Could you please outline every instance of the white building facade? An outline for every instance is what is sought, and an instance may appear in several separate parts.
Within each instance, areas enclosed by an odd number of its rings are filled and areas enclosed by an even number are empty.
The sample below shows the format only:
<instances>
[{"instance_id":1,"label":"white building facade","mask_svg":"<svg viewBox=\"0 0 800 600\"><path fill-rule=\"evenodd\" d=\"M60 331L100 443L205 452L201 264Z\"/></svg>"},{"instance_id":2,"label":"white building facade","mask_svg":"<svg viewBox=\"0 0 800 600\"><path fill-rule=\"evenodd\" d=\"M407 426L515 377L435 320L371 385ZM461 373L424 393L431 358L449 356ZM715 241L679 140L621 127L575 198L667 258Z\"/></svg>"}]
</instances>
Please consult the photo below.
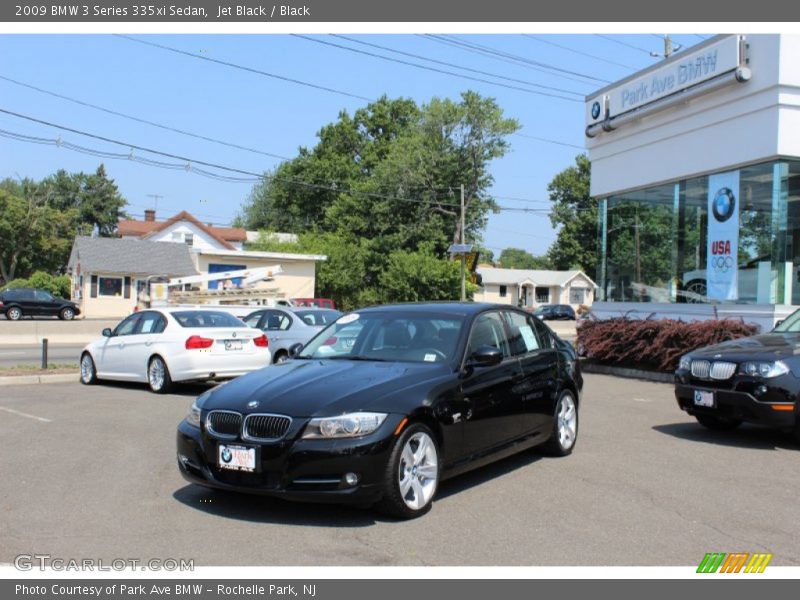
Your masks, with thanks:
<instances>
[{"instance_id":1,"label":"white building facade","mask_svg":"<svg viewBox=\"0 0 800 600\"><path fill-rule=\"evenodd\" d=\"M717 315L742 316L766 328L800 302L800 59L800 35L724 35L715 37L586 97L586 136L592 169L591 194L598 200L600 217L599 300L594 310L598 314L642 313L684 318Z\"/></svg>"}]
</instances>

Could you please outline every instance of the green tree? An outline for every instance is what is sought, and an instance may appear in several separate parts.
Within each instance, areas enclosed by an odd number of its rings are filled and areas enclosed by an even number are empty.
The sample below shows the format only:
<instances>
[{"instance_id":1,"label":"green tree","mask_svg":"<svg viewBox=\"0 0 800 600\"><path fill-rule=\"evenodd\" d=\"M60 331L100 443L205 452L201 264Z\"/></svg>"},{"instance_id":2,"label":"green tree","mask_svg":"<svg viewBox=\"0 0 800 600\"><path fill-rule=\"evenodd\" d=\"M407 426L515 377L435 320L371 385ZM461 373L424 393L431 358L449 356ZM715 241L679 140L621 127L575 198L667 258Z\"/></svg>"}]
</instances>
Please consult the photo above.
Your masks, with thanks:
<instances>
[{"instance_id":1,"label":"green tree","mask_svg":"<svg viewBox=\"0 0 800 600\"><path fill-rule=\"evenodd\" d=\"M104 165L102 163L93 174L79 173L68 173L61 169L43 181L41 185L49 188L50 204L55 208L62 210L76 209L75 229L77 234L90 235L96 231L100 236L108 237L114 235L119 220L125 217L124 208L127 202L120 193L114 181L108 178Z\"/></svg>"},{"instance_id":2,"label":"green tree","mask_svg":"<svg viewBox=\"0 0 800 600\"><path fill-rule=\"evenodd\" d=\"M0 182L0 277L7 282L19 275L26 276L36 269L55 272L65 267L73 239L73 227L76 216L75 209L62 210L53 208L50 204L51 189L29 180L18 182L7 180Z\"/></svg>"},{"instance_id":3,"label":"green tree","mask_svg":"<svg viewBox=\"0 0 800 600\"><path fill-rule=\"evenodd\" d=\"M579 266L591 279L596 279L598 256L598 215L596 201L590 197L590 163L586 154L580 154L575 159L575 165L569 167L555 176L548 186L550 198L553 202L550 214L551 225L559 228L557 238L548 251L548 256L554 268L564 270Z\"/></svg>"},{"instance_id":4,"label":"green tree","mask_svg":"<svg viewBox=\"0 0 800 600\"><path fill-rule=\"evenodd\" d=\"M386 267L381 273L379 278L381 301L386 302L407 302L449 300L459 297L461 281L460 264L455 261L444 260L436 257L429 247L413 253L397 252L389 256ZM470 284L468 297L472 296L474 289Z\"/></svg>"},{"instance_id":5,"label":"green tree","mask_svg":"<svg viewBox=\"0 0 800 600\"><path fill-rule=\"evenodd\" d=\"M535 256L523 249L510 247L502 250L498 260L500 267L504 268L523 269L536 269L547 270L552 268L550 260L547 256Z\"/></svg>"}]
</instances>

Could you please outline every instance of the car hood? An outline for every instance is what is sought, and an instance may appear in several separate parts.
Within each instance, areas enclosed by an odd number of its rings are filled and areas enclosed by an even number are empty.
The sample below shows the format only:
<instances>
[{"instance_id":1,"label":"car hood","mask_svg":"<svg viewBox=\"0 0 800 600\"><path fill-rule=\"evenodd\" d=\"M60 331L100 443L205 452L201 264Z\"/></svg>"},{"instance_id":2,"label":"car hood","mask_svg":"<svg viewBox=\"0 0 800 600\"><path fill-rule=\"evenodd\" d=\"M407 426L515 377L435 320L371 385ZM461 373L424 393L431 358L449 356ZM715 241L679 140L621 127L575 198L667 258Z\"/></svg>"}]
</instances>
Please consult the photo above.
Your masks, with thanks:
<instances>
[{"instance_id":1,"label":"car hood","mask_svg":"<svg viewBox=\"0 0 800 600\"><path fill-rule=\"evenodd\" d=\"M379 404L385 397L429 380L438 379L449 371L449 365L366 361L304 359L271 366L238 378L211 391L200 407L204 410L225 409L246 413L263 412L282 414L294 417L331 416L357 410L387 410ZM257 406L250 405L257 401Z\"/></svg>"},{"instance_id":2,"label":"car hood","mask_svg":"<svg viewBox=\"0 0 800 600\"><path fill-rule=\"evenodd\" d=\"M739 362L750 360L779 360L800 354L800 333L768 333L760 335L732 340L697 350L689 355L694 359L724 359Z\"/></svg>"}]
</instances>

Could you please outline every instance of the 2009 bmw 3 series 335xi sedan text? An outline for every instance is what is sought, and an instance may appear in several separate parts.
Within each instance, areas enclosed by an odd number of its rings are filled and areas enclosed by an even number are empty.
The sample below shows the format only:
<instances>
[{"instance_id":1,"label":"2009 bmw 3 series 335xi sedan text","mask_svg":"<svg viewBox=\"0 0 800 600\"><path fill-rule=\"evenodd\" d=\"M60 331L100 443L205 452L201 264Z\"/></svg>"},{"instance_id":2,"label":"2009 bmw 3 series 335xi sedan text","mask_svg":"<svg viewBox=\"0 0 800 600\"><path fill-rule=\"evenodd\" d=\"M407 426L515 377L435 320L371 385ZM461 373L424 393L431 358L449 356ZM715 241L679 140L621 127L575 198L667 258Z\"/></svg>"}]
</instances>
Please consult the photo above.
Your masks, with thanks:
<instances>
[{"instance_id":1,"label":"2009 bmw 3 series 335xi sedan text","mask_svg":"<svg viewBox=\"0 0 800 600\"><path fill-rule=\"evenodd\" d=\"M187 480L208 487L279 496L288 499L373 505L392 517L413 518L429 511L440 480L537 445L551 455L570 455L576 443L582 379L574 351L537 318L516 308L478 303L431 303L372 307L344 315L324 329L303 348L294 347L291 360L249 374L215 388L197 398L177 432L177 455L180 472Z\"/></svg>"}]
</instances>

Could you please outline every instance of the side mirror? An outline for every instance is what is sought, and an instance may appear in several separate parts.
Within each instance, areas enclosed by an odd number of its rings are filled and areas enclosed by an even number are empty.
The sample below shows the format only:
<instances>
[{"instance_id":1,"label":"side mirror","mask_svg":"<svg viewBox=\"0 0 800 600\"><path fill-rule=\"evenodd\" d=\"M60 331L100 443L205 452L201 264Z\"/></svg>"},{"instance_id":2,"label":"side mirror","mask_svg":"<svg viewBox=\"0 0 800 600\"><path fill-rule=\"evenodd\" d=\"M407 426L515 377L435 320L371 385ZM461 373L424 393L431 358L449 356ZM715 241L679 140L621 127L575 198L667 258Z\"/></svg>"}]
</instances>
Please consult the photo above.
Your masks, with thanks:
<instances>
[{"instance_id":1,"label":"side mirror","mask_svg":"<svg viewBox=\"0 0 800 600\"><path fill-rule=\"evenodd\" d=\"M496 347L487 345L485 345L478 348L469 358L468 364L477 367L484 367L496 365L502 362L503 358L502 351Z\"/></svg>"},{"instance_id":2,"label":"side mirror","mask_svg":"<svg viewBox=\"0 0 800 600\"><path fill-rule=\"evenodd\" d=\"M111 329L109 328L104 328L102 331L102 335L105 337L112 337L113 334Z\"/></svg>"},{"instance_id":3,"label":"side mirror","mask_svg":"<svg viewBox=\"0 0 800 600\"><path fill-rule=\"evenodd\" d=\"M296 343L289 347L288 352L290 357L295 357L303 348L303 344L301 343Z\"/></svg>"}]
</instances>

